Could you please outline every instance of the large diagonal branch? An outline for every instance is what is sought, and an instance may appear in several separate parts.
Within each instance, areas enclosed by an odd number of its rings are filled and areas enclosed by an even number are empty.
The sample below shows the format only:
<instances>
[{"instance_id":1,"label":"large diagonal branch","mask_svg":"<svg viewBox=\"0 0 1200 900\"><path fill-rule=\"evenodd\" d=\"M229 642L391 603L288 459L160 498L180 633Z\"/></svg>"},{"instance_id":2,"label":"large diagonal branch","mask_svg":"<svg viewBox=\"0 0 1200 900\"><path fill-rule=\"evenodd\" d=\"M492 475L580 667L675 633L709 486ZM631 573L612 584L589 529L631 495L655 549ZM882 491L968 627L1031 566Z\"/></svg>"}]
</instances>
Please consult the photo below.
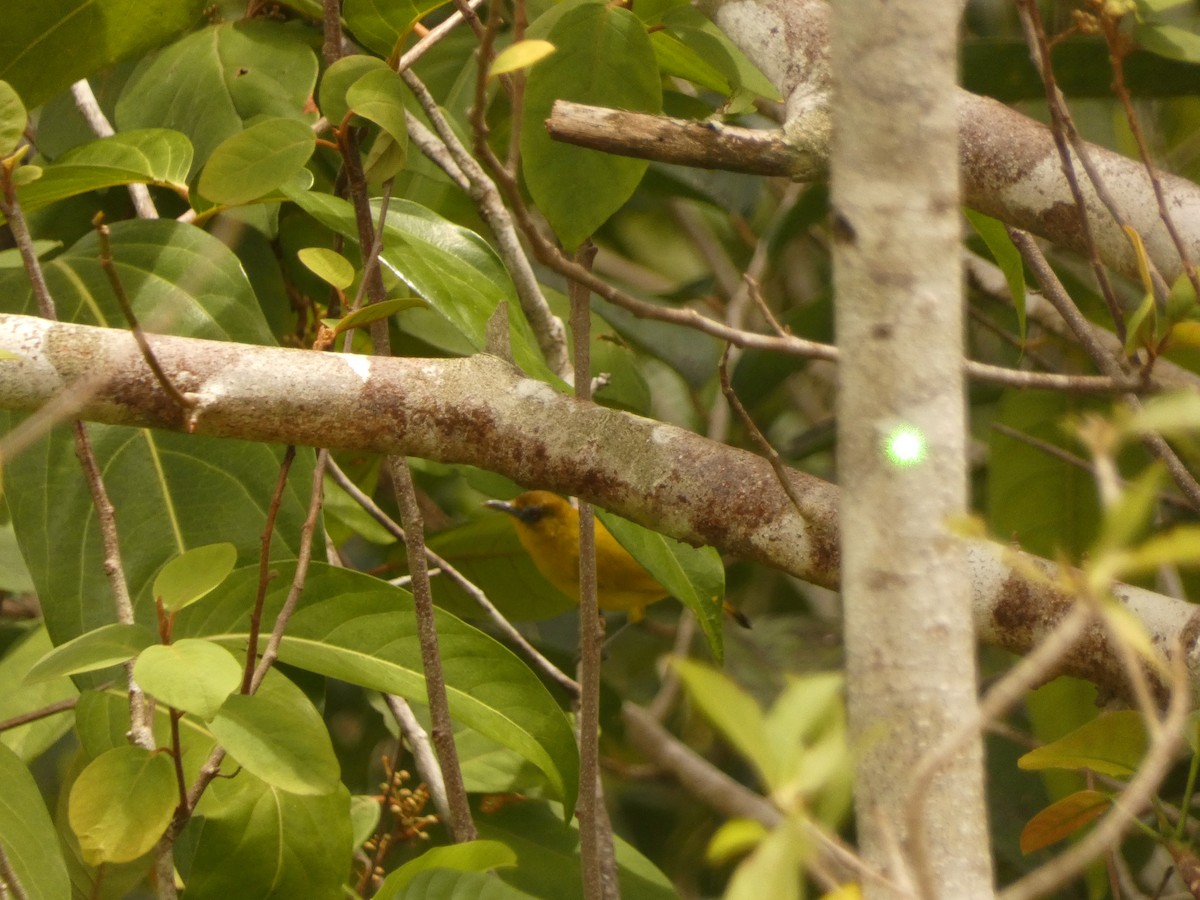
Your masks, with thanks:
<instances>
[{"instance_id":1,"label":"large diagonal branch","mask_svg":"<svg viewBox=\"0 0 1200 900\"><path fill-rule=\"evenodd\" d=\"M829 10L827 0L706 0L701 4L719 26L764 72L786 99L786 115L782 131L754 131L712 123L689 122L559 103L547 124L554 137L611 152L689 165L812 179L828 161L832 86L828 56ZM959 90L958 99L963 202L973 208L1071 249L1086 252L1085 234L1049 128L995 100ZM1183 270L1179 255L1154 201L1150 179L1141 162L1093 145L1088 153L1126 223L1138 231L1152 260L1169 283ZM1085 178L1081 185L1099 257L1115 270L1137 277L1137 261L1129 239ZM1158 172L1169 212L1192 259L1200 258L1200 186L1184 178Z\"/></svg>"},{"instance_id":2,"label":"large diagonal branch","mask_svg":"<svg viewBox=\"0 0 1200 900\"><path fill-rule=\"evenodd\" d=\"M839 578L837 487L803 472L788 472L799 506L790 501L766 460L667 424L573 399L487 355L456 359L381 359L162 336L152 337L155 355L172 382L198 399L188 412L166 398L128 332L52 322L32 317L0 315L0 348L17 358L0 360L0 408L34 413L0 441L0 458L12 458L48 423L70 418L258 441L417 456L449 463L464 463L499 472L529 487L546 488L578 496L669 535L780 569L815 584L836 588ZM970 541L969 553L977 632L984 641L1024 654L1062 618L1071 600L1039 580L1025 577L1030 564L1050 572L1052 564L985 541ZM1134 587L1119 586L1117 598L1143 621L1156 644L1166 648L1181 635L1187 648L1197 641L1189 604ZM1088 679L1117 694L1125 694L1125 677L1105 631L1097 626L1063 661L1062 671Z\"/></svg>"}]
</instances>

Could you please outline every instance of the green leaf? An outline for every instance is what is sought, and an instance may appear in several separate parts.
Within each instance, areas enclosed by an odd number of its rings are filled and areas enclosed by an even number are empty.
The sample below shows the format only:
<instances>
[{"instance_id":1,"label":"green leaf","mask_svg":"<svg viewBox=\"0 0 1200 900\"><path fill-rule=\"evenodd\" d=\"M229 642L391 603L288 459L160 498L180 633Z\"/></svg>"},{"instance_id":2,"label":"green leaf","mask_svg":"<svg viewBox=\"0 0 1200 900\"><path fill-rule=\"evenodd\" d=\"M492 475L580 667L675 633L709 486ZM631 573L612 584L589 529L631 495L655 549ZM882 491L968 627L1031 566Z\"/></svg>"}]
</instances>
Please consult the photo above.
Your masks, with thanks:
<instances>
[{"instance_id":1,"label":"green leaf","mask_svg":"<svg viewBox=\"0 0 1200 900\"><path fill-rule=\"evenodd\" d=\"M734 88L772 101L781 102L782 98L776 87L715 24L697 9L689 4L682 4L665 11L662 17L662 23L685 45L722 72L726 79Z\"/></svg>"},{"instance_id":2,"label":"green leaf","mask_svg":"<svg viewBox=\"0 0 1200 900\"><path fill-rule=\"evenodd\" d=\"M125 662L135 657L144 649L157 643L157 637L148 629L136 624L113 623L93 629L53 649L44 656L29 670L25 680L30 684L64 676L102 669Z\"/></svg>"},{"instance_id":3,"label":"green leaf","mask_svg":"<svg viewBox=\"0 0 1200 900\"><path fill-rule=\"evenodd\" d=\"M385 56L391 55L401 40L408 35L414 25L429 12L445 4L448 0L346 0L343 10L343 16L348 27L358 41L376 53Z\"/></svg>"},{"instance_id":4,"label":"green leaf","mask_svg":"<svg viewBox=\"0 0 1200 900\"><path fill-rule=\"evenodd\" d=\"M683 43L677 36L666 30L658 30L649 35L659 68L664 74L683 78L699 86L727 96L734 92L731 84L722 72L694 50Z\"/></svg>"},{"instance_id":5,"label":"green leaf","mask_svg":"<svg viewBox=\"0 0 1200 900\"><path fill-rule=\"evenodd\" d=\"M241 132L231 136L214 149L200 177L198 189L203 196L216 203L227 205L245 204L280 188L302 170L315 149L315 136L310 127L303 122L285 118L274 118L260 121Z\"/></svg>"},{"instance_id":6,"label":"green leaf","mask_svg":"<svg viewBox=\"0 0 1200 900\"><path fill-rule=\"evenodd\" d=\"M511 300L510 308L516 304L516 294L506 270L490 246L477 235L416 204L402 200L392 200L386 220L381 262L459 331L476 351L487 350L487 324L501 301ZM350 203L318 192L290 193L289 198L325 226L356 242L359 235ZM527 323L520 315L510 315L510 338L515 360L527 373L555 384L560 382L546 367Z\"/></svg>"},{"instance_id":7,"label":"green leaf","mask_svg":"<svg viewBox=\"0 0 1200 900\"><path fill-rule=\"evenodd\" d=\"M422 706L427 700L412 600L407 593L363 574L313 563L300 607L293 617L280 650L280 659L289 664L380 691L398 694ZM495 640L447 613L438 610L438 633L452 717L515 751L540 769L553 790L573 806L578 784L578 758L571 726L545 687L525 664ZM257 587L257 570L253 567L235 573L218 597L186 609L176 621L176 635L214 636L234 647L244 646L248 613ZM268 593L265 616L269 619L284 601L290 578L289 565L280 565L280 576Z\"/></svg>"},{"instance_id":8,"label":"green leaf","mask_svg":"<svg viewBox=\"0 0 1200 900\"><path fill-rule=\"evenodd\" d=\"M555 52L555 46L547 40L530 39L516 42L507 47L495 56L488 70L488 79L528 68Z\"/></svg>"},{"instance_id":9,"label":"green leaf","mask_svg":"<svg viewBox=\"0 0 1200 900\"><path fill-rule=\"evenodd\" d=\"M220 585L234 569L237 559L237 549L232 543L222 542L193 548L184 552L167 563L154 580L152 591L157 601L161 600L166 610L176 612L205 596Z\"/></svg>"},{"instance_id":10,"label":"green leaf","mask_svg":"<svg viewBox=\"0 0 1200 900\"><path fill-rule=\"evenodd\" d=\"M39 625L10 645L0 659L0 720L7 720L77 696L79 692L67 677L49 679L37 685L26 684L24 680L34 663L52 648L44 626ZM27 763L32 762L72 728L73 718L69 713L44 717L0 732L0 741Z\"/></svg>"},{"instance_id":11,"label":"green leaf","mask_svg":"<svg viewBox=\"0 0 1200 900\"><path fill-rule=\"evenodd\" d=\"M0 271L8 269L23 269L23 263L18 248L13 247L0 252ZM62 244L60 241L46 240L34 240L33 247L35 254L40 258L52 251L61 248ZM22 166L17 172L22 171L29 166Z\"/></svg>"},{"instance_id":12,"label":"green leaf","mask_svg":"<svg viewBox=\"0 0 1200 900\"><path fill-rule=\"evenodd\" d=\"M343 291L353 283L355 275L355 268L346 258L331 249L318 247L307 247L297 251L297 256L302 264L319 277L337 289Z\"/></svg>"},{"instance_id":13,"label":"green leaf","mask_svg":"<svg viewBox=\"0 0 1200 900\"><path fill-rule=\"evenodd\" d=\"M1048 768L1073 769L1089 769L1098 773L1115 777L1129 777L1137 770L1148 743L1145 724L1140 713L1131 709L1103 714L1059 739L1027 753L1018 760L1019 768L1026 770L1038 770Z\"/></svg>"},{"instance_id":14,"label":"green leaf","mask_svg":"<svg viewBox=\"0 0 1200 900\"><path fill-rule=\"evenodd\" d=\"M350 88L366 75L375 72L392 72L385 62L377 57L361 54L342 57L326 70L321 78L318 95L319 107L322 113L333 125L338 127L350 110L347 94Z\"/></svg>"},{"instance_id":15,"label":"green leaf","mask_svg":"<svg viewBox=\"0 0 1200 900\"><path fill-rule=\"evenodd\" d=\"M390 900L410 896L405 890L417 875L430 870L450 869L462 872L484 872L500 867L516 866L516 854L502 842L488 840L475 840L464 843L428 849L419 856L403 865L388 876L374 896L379 900Z\"/></svg>"},{"instance_id":16,"label":"green leaf","mask_svg":"<svg viewBox=\"0 0 1200 900\"><path fill-rule=\"evenodd\" d=\"M1166 319L1173 324L1177 323L1196 310L1197 298L1195 290L1185 271L1179 275L1173 283L1165 304Z\"/></svg>"},{"instance_id":17,"label":"green leaf","mask_svg":"<svg viewBox=\"0 0 1200 900\"><path fill-rule=\"evenodd\" d=\"M130 77L117 103L115 119L118 131L149 127L172 128L187 135L196 151L190 175L195 173L218 145L259 117L285 117L305 122L304 108L316 84L317 60L303 33L277 20L262 19L220 24L196 31L144 61Z\"/></svg>"},{"instance_id":18,"label":"green leaf","mask_svg":"<svg viewBox=\"0 0 1200 900\"><path fill-rule=\"evenodd\" d=\"M1122 424L1125 431L1132 435L1158 434L1170 437L1179 437L1200 431L1200 397L1189 391L1177 391L1159 395L1149 399Z\"/></svg>"},{"instance_id":19,"label":"green leaf","mask_svg":"<svg viewBox=\"0 0 1200 900\"><path fill-rule=\"evenodd\" d=\"M44 2L9 5L5 7L4 26L0 31L0 76L13 86L29 108L37 108L76 81L124 60L144 53L194 25L205 3L200 0L48 0Z\"/></svg>"},{"instance_id":20,"label":"green leaf","mask_svg":"<svg viewBox=\"0 0 1200 900\"><path fill-rule=\"evenodd\" d=\"M712 547L696 548L642 527L602 510L597 510L597 515L622 546L674 596L693 611L707 639L714 658L720 663L723 659L723 600L725 592L725 571L718 552Z\"/></svg>"},{"instance_id":21,"label":"green leaf","mask_svg":"<svg viewBox=\"0 0 1200 900\"><path fill-rule=\"evenodd\" d=\"M1166 58L1194 64L1200 62L1200 35L1179 26L1166 23L1140 23L1134 26L1134 39L1140 46L1154 54Z\"/></svg>"},{"instance_id":22,"label":"green leaf","mask_svg":"<svg viewBox=\"0 0 1200 900\"><path fill-rule=\"evenodd\" d=\"M23 137L28 119L27 111L20 97L8 82L0 80L0 159L6 158L15 151Z\"/></svg>"},{"instance_id":23,"label":"green leaf","mask_svg":"<svg viewBox=\"0 0 1200 900\"><path fill-rule=\"evenodd\" d=\"M538 900L534 896L511 886L483 872L463 871L442 868L419 872L401 891L377 894L390 900Z\"/></svg>"},{"instance_id":24,"label":"green leaf","mask_svg":"<svg viewBox=\"0 0 1200 900\"><path fill-rule=\"evenodd\" d=\"M0 794L0 841L13 875L29 900L60 900L71 895L70 885L55 828L37 785L29 771L15 752L0 743L0 782L4 787Z\"/></svg>"},{"instance_id":25,"label":"green leaf","mask_svg":"<svg viewBox=\"0 0 1200 900\"><path fill-rule=\"evenodd\" d=\"M341 334L353 328L360 328L374 321L388 317L403 310L425 305L417 298L399 298L367 305L330 325L333 329L335 334Z\"/></svg>"},{"instance_id":26,"label":"green leaf","mask_svg":"<svg viewBox=\"0 0 1200 900\"><path fill-rule=\"evenodd\" d=\"M188 900L227 900L246 897L261 900L295 900L299 898L331 898L344 896L341 887L352 865L352 853L349 792L342 786L321 796L305 796L281 791L244 770L232 778L218 778L209 786L182 838L177 863L186 885Z\"/></svg>"},{"instance_id":27,"label":"green leaf","mask_svg":"<svg viewBox=\"0 0 1200 900\"><path fill-rule=\"evenodd\" d=\"M399 75L389 69L371 71L358 79L346 93L346 101L355 114L376 124L402 147L406 146L408 133L405 115L405 98L407 91Z\"/></svg>"},{"instance_id":28,"label":"green leaf","mask_svg":"<svg viewBox=\"0 0 1200 900\"><path fill-rule=\"evenodd\" d=\"M152 753L140 747L124 746L107 751L87 765L71 787L68 806L68 816L71 827L78 839L85 860L91 865L126 862L136 859L151 850L167 828L178 801L174 769L170 756L165 753Z\"/></svg>"},{"instance_id":29,"label":"green leaf","mask_svg":"<svg viewBox=\"0 0 1200 900\"><path fill-rule=\"evenodd\" d=\"M1021 831L1020 846L1022 853L1031 853L1049 846L1070 836L1095 820L1112 806L1112 800L1107 795L1091 790L1082 790L1056 801L1033 816Z\"/></svg>"},{"instance_id":30,"label":"green leaf","mask_svg":"<svg viewBox=\"0 0 1200 900\"><path fill-rule=\"evenodd\" d=\"M320 714L300 689L279 673L271 672L255 695L234 694L228 700L208 725L218 742L246 769L267 783L289 793L305 795L324 795L334 791L340 786L340 770L328 733Z\"/></svg>"},{"instance_id":31,"label":"green leaf","mask_svg":"<svg viewBox=\"0 0 1200 900\"><path fill-rule=\"evenodd\" d=\"M134 667L134 678L141 688L159 701L175 709L192 714L204 720L211 720L229 696L241 683L242 665L226 648L205 640L183 639L169 645L156 644L147 648L139 655Z\"/></svg>"},{"instance_id":32,"label":"green leaf","mask_svg":"<svg viewBox=\"0 0 1200 900\"><path fill-rule=\"evenodd\" d=\"M351 798L350 815L352 827L352 846L359 847L375 833L381 818L381 804L378 797L369 795L356 795Z\"/></svg>"},{"instance_id":33,"label":"green leaf","mask_svg":"<svg viewBox=\"0 0 1200 900\"><path fill-rule=\"evenodd\" d=\"M151 626L156 622L151 585L164 563L192 547L223 541L233 543L245 563L259 558L266 511L279 474L282 448L185 434L92 425L88 430L116 512L125 570L139 622ZM115 619L93 503L83 481L70 428L56 428L39 443L5 463L4 495L53 640L59 644ZM263 344L273 342L256 297L238 258L217 239L198 228L168 220L115 222L110 229L115 264L136 313L147 331ZM62 320L114 327L126 325L99 261L96 237L91 233L43 268ZM305 517L313 455L305 451L298 456L284 495L270 552L274 558L295 558L297 536ZM36 308L23 272L0 271L0 303L8 312L25 312ZM3 414L0 427L9 428L20 417Z\"/></svg>"},{"instance_id":34,"label":"green leaf","mask_svg":"<svg viewBox=\"0 0 1200 900\"><path fill-rule=\"evenodd\" d=\"M135 183L145 183L169 187L182 193L187 191L186 179L192 156L192 148L185 135L165 129L147 129L127 132L89 143L68 152L55 162L42 168L40 178L18 188L17 197L26 213L65 198L104 188Z\"/></svg>"},{"instance_id":35,"label":"green leaf","mask_svg":"<svg viewBox=\"0 0 1200 900\"><path fill-rule=\"evenodd\" d=\"M765 717L757 701L726 676L712 668L677 657L671 661L680 677L691 701L732 746L757 770L764 785L773 790L780 785L781 766L768 736Z\"/></svg>"},{"instance_id":36,"label":"green leaf","mask_svg":"<svg viewBox=\"0 0 1200 900\"><path fill-rule=\"evenodd\" d=\"M1113 506L1105 511L1100 533L1088 555L1090 563L1101 560L1105 555L1123 550L1148 530L1165 474L1163 466L1154 465L1149 467L1121 492L1120 496Z\"/></svg>"},{"instance_id":37,"label":"green leaf","mask_svg":"<svg viewBox=\"0 0 1200 900\"><path fill-rule=\"evenodd\" d=\"M812 854L811 840L805 833L796 819L786 819L775 828L735 870L725 894L725 900L759 900L765 896L774 900L802 900L802 865Z\"/></svg>"},{"instance_id":38,"label":"green leaf","mask_svg":"<svg viewBox=\"0 0 1200 900\"><path fill-rule=\"evenodd\" d=\"M1116 568L1116 577L1125 578L1154 571L1163 565L1192 566L1200 565L1200 526L1181 525L1159 534L1154 535L1125 553Z\"/></svg>"},{"instance_id":39,"label":"green leaf","mask_svg":"<svg viewBox=\"0 0 1200 900\"><path fill-rule=\"evenodd\" d=\"M1102 515L1092 474L1021 440L992 429L989 438L988 523L990 531L1005 540L1017 540L1025 551L1045 556L1064 552L1077 559L1093 541ZM1044 391L1006 390L1000 400L995 421L1070 452L1077 452L1077 446L1067 440L1060 423L1065 416L1097 408L1095 401Z\"/></svg>"},{"instance_id":40,"label":"green leaf","mask_svg":"<svg viewBox=\"0 0 1200 900\"><path fill-rule=\"evenodd\" d=\"M532 70L527 81L521 135L522 167L531 194L566 249L572 252L631 197L648 166L647 161L607 154L552 141L543 125L557 99L640 112L660 113L662 106L661 84L654 52L642 22L628 10L598 2L572 0L545 34L534 23L528 36L549 40L559 51Z\"/></svg>"},{"instance_id":41,"label":"green leaf","mask_svg":"<svg viewBox=\"0 0 1200 900\"><path fill-rule=\"evenodd\" d=\"M1158 328L1157 315L1157 305L1152 292L1147 292L1138 307L1129 318L1127 324L1127 333L1124 349L1125 357L1132 357L1143 347L1154 342Z\"/></svg>"},{"instance_id":42,"label":"green leaf","mask_svg":"<svg viewBox=\"0 0 1200 900\"><path fill-rule=\"evenodd\" d=\"M480 838L501 841L517 854L517 866L497 869L494 877L535 897L559 900L583 900L580 871L578 823L572 821L565 829L555 804L527 801L506 806L497 813L477 815L476 822ZM614 836L619 895L628 900L677 900L678 895L671 883L652 863L621 838Z\"/></svg>"},{"instance_id":43,"label":"green leaf","mask_svg":"<svg viewBox=\"0 0 1200 900\"><path fill-rule=\"evenodd\" d=\"M1004 276L1016 311L1020 340L1024 342L1026 335L1026 292L1023 261L1019 252L1009 237L1005 226L1002 222L970 209L964 209L964 214L976 232L980 235Z\"/></svg>"}]
</instances>

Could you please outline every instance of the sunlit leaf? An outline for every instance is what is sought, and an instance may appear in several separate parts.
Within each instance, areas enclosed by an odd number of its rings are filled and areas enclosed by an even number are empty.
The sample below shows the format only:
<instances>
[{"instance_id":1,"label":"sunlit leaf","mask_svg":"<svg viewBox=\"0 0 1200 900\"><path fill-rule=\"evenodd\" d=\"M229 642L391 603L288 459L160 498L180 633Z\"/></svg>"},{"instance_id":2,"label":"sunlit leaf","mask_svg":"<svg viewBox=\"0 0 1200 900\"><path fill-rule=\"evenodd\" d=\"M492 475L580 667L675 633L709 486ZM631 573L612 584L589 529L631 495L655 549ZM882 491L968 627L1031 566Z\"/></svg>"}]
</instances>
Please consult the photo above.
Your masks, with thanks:
<instances>
[{"instance_id":1,"label":"sunlit leaf","mask_svg":"<svg viewBox=\"0 0 1200 900\"><path fill-rule=\"evenodd\" d=\"M1112 806L1112 800L1107 795L1091 790L1081 790L1053 803L1033 816L1021 831L1020 846L1023 853L1031 853L1049 846L1070 836L1097 819Z\"/></svg>"},{"instance_id":2,"label":"sunlit leaf","mask_svg":"<svg viewBox=\"0 0 1200 900\"><path fill-rule=\"evenodd\" d=\"M514 43L496 55L488 71L488 78L528 68L555 52L555 46L547 40L529 39Z\"/></svg>"},{"instance_id":3,"label":"sunlit leaf","mask_svg":"<svg viewBox=\"0 0 1200 900\"><path fill-rule=\"evenodd\" d=\"M155 578L152 588L155 599L161 601L165 609L175 612L200 599L216 588L234 569L237 559L237 548L229 542L222 542L189 549L168 562Z\"/></svg>"},{"instance_id":4,"label":"sunlit leaf","mask_svg":"<svg viewBox=\"0 0 1200 900\"><path fill-rule=\"evenodd\" d=\"M320 278L339 290L344 290L352 284L355 276L355 268L344 256L328 248L308 247L298 251L297 255L302 264Z\"/></svg>"},{"instance_id":5,"label":"sunlit leaf","mask_svg":"<svg viewBox=\"0 0 1200 900\"><path fill-rule=\"evenodd\" d=\"M1077 769L1089 769L1098 773L1115 777L1128 777L1134 773L1145 753L1148 741L1145 724L1140 713L1130 710L1122 710L1101 715L1061 738L1023 755L1018 761L1019 767L1026 770L1038 770L1048 768Z\"/></svg>"},{"instance_id":6,"label":"sunlit leaf","mask_svg":"<svg viewBox=\"0 0 1200 900\"><path fill-rule=\"evenodd\" d=\"M0 80L0 159L7 157L16 149L24 134L28 117L26 109L19 95L8 82Z\"/></svg>"},{"instance_id":7,"label":"sunlit leaf","mask_svg":"<svg viewBox=\"0 0 1200 900\"><path fill-rule=\"evenodd\" d=\"M209 641L194 639L183 639L168 645L157 644L147 648L139 655L134 667L134 679L143 690L161 702L177 710L190 713L204 720L211 719L241 682L242 665L227 649Z\"/></svg>"},{"instance_id":8,"label":"sunlit leaf","mask_svg":"<svg viewBox=\"0 0 1200 900\"><path fill-rule=\"evenodd\" d=\"M131 861L150 851L159 840L170 821L178 800L174 769L170 757L164 753L152 753L140 747L124 746L109 750L87 765L71 787L68 808L68 817L86 861L93 865Z\"/></svg>"},{"instance_id":9,"label":"sunlit leaf","mask_svg":"<svg viewBox=\"0 0 1200 900\"><path fill-rule=\"evenodd\" d=\"M132 659L144 649L157 643L157 637L148 629L136 624L113 623L90 630L50 651L30 669L25 680L29 683L106 668Z\"/></svg>"}]
</instances>

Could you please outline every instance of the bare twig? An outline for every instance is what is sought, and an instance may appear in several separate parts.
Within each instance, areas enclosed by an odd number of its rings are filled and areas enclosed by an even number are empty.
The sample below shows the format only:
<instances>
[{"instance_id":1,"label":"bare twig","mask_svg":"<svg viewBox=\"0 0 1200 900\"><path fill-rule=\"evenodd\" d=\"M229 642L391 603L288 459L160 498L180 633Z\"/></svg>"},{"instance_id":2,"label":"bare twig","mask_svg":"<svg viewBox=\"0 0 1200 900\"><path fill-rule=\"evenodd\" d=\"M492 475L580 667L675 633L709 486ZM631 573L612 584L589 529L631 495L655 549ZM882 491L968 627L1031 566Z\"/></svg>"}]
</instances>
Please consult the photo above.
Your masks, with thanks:
<instances>
[{"instance_id":1,"label":"bare twig","mask_svg":"<svg viewBox=\"0 0 1200 900\"><path fill-rule=\"evenodd\" d=\"M448 35L459 25L464 21L464 12L460 9L450 15L421 38L398 59L396 66L397 71L403 71L409 68L427 52ZM482 4L483 0L470 0L465 5L467 9L472 11Z\"/></svg>"},{"instance_id":2,"label":"bare twig","mask_svg":"<svg viewBox=\"0 0 1200 900\"><path fill-rule=\"evenodd\" d=\"M962 724L922 759L912 776L907 811L907 834L911 836L915 870L923 881L924 896L936 896L934 878L928 856L926 829L922 827L922 819L933 779L966 745L977 737L994 720L998 719L1055 669L1064 655L1072 648L1096 613L1091 603L1077 602L1041 643L992 686L980 703L974 716Z\"/></svg>"},{"instance_id":3,"label":"bare twig","mask_svg":"<svg viewBox=\"0 0 1200 900\"><path fill-rule=\"evenodd\" d=\"M113 136L115 131L105 115L89 83L85 78L71 85L71 93L77 108L83 116L92 132L101 138ZM145 184L135 183L127 186L138 217L144 219L158 219L158 212Z\"/></svg>"},{"instance_id":4,"label":"bare twig","mask_svg":"<svg viewBox=\"0 0 1200 900\"><path fill-rule=\"evenodd\" d=\"M817 154L791 143L778 131L745 128L710 120L698 121L586 105L558 99L553 106L545 125L551 137L559 141L608 153L693 167L808 180L822 177L827 170L827 161Z\"/></svg>"},{"instance_id":5,"label":"bare twig","mask_svg":"<svg viewBox=\"0 0 1200 900\"><path fill-rule=\"evenodd\" d=\"M601 900L608 896L607 883L615 883L615 877L606 872L603 844L606 837L601 831L598 811L604 802L599 777L599 712L600 670L604 628L598 604L594 515L592 505L583 500L579 504L579 598L580 695L578 721L580 756L580 795L576 812L580 825L583 892L586 900ZM590 314L589 291L573 281L569 286L571 309L570 325L575 353L575 398L585 402L591 400L590 355ZM576 262L588 269L595 256L595 246L586 241L576 253Z\"/></svg>"},{"instance_id":6,"label":"bare twig","mask_svg":"<svg viewBox=\"0 0 1200 900\"><path fill-rule=\"evenodd\" d=\"M552 313L546 301L531 263L522 247L511 215L504 203L497 186L458 138L425 85L410 71L404 71L402 76L429 119L434 130L468 184L467 192L496 238L498 250L512 278L524 314L535 334L541 351L551 369L565 377L571 370L562 323Z\"/></svg>"},{"instance_id":7,"label":"bare twig","mask_svg":"<svg viewBox=\"0 0 1200 900\"><path fill-rule=\"evenodd\" d=\"M431 798L441 818L448 822L451 816L445 787L440 768L428 735L417 719L405 698L390 694L384 694L383 698L409 745L422 778L429 789Z\"/></svg>"},{"instance_id":8,"label":"bare twig","mask_svg":"<svg viewBox=\"0 0 1200 900\"><path fill-rule=\"evenodd\" d=\"M1108 46L1114 77L1112 90L1120 101L1156 198L1160 217L1178 252L1184 271L1190 282L1196 295L1200 297L1200 278L1184 241L1169 210L1161 180L1154 166L1140 122L1125 83L1124 72L1124 60L1129 48L1128 39L1120 32L1120 19L1101 9L1098 18Z\"/></svg>"},{"instance_id":9,"label":"bare twig","mask_svg":"<svg viewBox=\"0 0 1200 900\"><path fill-rule=\"evenodd\" d=\"M1103 183L1094 173L1065 104L1064 100L1055 80L1050 58L1050 49L1037 4L1031 0L1018 0L1017 7L1019 17L1036 66L1042 78L1052 121L1052 132L1063 172L1073 197L1090 264L1113 322L1116 333L1123 343L1126 334L1124 315L1117 301L1095 243L1084 197L1078 182L1071 154L1071 147L1084 152L1080 157L1098 194L1104 191ZM1125 221L1110 201L1105 204L1118 222Z\"/></svg>"},{"instance_id":10,"label":"bare twig","mask_svg":"<svg viewBox=\"0 0 1200 900\"><path fill-rule=\"evenodd\" d=\"M269 670L274 665L288 623L297 606L307 578L308 568L312 557L313 537L320 514L323 494L323 479L328 450L319 450L317 455L312 478L309 508L299 536L299 551L291 586L284 603L276 617L272 630L251 680L249 693L256 692Z\"/></svg>"},{"instance_id":11,"label":"bare twig","mask_svg":"<svg viewBox=\"0 0 1200 900\"><path fill-rule=\"evenodd\" d=\"M99 213L93 221L100 247L99 259L144 360L167 395L182 409L190 409L196 405L196 398L182 393L166 375L155 356L144 331L139 322L115 266L111 252L110 231L104 220L103 213Z\"/></svg>"},{"instance_id":12,"label":"bare twig","mask_svg":"<svg viewBox=\"0 0 1200 900\"><path fill-rule=\"evenodd\" d=\"M254 607L251 612L242 688L243 695L251 693L256 664L263 607L271 575L269 566L271 545L278 513L296 451L294 445L288 445L281 463L276 485L269 505L260 543L259 576Z\"/></svg>"},{"instance_id":13,"label":"bare twig","mask_svg":"<svg viewBox=\"0 0 1200 900\"><path fill-rule=\"evenodd\" d=\"M440 659L438 638L426 561L422 517L410 471L405 457L388 457L389 469L404 525L409 569L412 576L412 591L432 726L432 739L437 752L447 796L449 815L448 826L456 842L470 841L476 837L454 741L445 682Z\"/></svg>"},{"instance_id":14,"label":"bare twig","mask_svg":"<svg viewBox=\"0 0 1200 900\"><path fill-rule=\"evenodd\" d=\"M1115 380L1121 378L1124 374L1119 363L1105 348L1077 308L1034 240L1027 233L1009 228L1009 235L1038 281L1046 298L1067 323L1096 366L1107 376ZM1194 508L1200 510L1200 484L1165 440L1156 434L1146 434L1142 440L1147 449L1163 462L1176 484ZM1125 400L1133 408L1140 408L1138 397L1126 393Z\"/></svg>"},{"instance_id":15,"label":"bare twig","mask_svg":"<svg viewBox=\"0 0 1200 900\"><path fill-rule=\"evenodd\" d=\"M2 844L0 844L0 896L6 897L11 896L12 900L29 900L28 896L15 871Z\"/></svg>"},{"instance_id":16,"label":"bare twig","mask_svg":"<svg viewBox=\"0 0 1200 900\"><path fill-rule=\"evenodd\" d=\"M72 709L76 706L79 698L75 696L48 705L44 707L21 714L5 720L0 720L0 733Z\"/></svg>"}]
</instances>

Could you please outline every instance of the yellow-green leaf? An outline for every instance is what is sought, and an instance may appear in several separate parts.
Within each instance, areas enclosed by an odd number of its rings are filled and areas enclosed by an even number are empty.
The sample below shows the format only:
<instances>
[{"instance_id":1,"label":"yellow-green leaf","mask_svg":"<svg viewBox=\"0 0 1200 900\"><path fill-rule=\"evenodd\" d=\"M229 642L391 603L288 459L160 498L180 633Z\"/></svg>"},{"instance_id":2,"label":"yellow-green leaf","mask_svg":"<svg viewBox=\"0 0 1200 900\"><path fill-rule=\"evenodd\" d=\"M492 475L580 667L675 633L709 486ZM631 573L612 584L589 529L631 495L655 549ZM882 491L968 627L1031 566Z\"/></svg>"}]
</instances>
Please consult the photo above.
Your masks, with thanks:
<instances>
[{"instance_id":1,"label":"yellow-green leaf","mask_svg":"<svg viewBox=\"0 0 1200 900\"><path fill-rule=\"evenodd\" d=\"M528 68L556 51L556 47L549 41L538 39L529 39L514 43L497 54L489 69L489 78Z\"/></svg>"}]
</instances>

